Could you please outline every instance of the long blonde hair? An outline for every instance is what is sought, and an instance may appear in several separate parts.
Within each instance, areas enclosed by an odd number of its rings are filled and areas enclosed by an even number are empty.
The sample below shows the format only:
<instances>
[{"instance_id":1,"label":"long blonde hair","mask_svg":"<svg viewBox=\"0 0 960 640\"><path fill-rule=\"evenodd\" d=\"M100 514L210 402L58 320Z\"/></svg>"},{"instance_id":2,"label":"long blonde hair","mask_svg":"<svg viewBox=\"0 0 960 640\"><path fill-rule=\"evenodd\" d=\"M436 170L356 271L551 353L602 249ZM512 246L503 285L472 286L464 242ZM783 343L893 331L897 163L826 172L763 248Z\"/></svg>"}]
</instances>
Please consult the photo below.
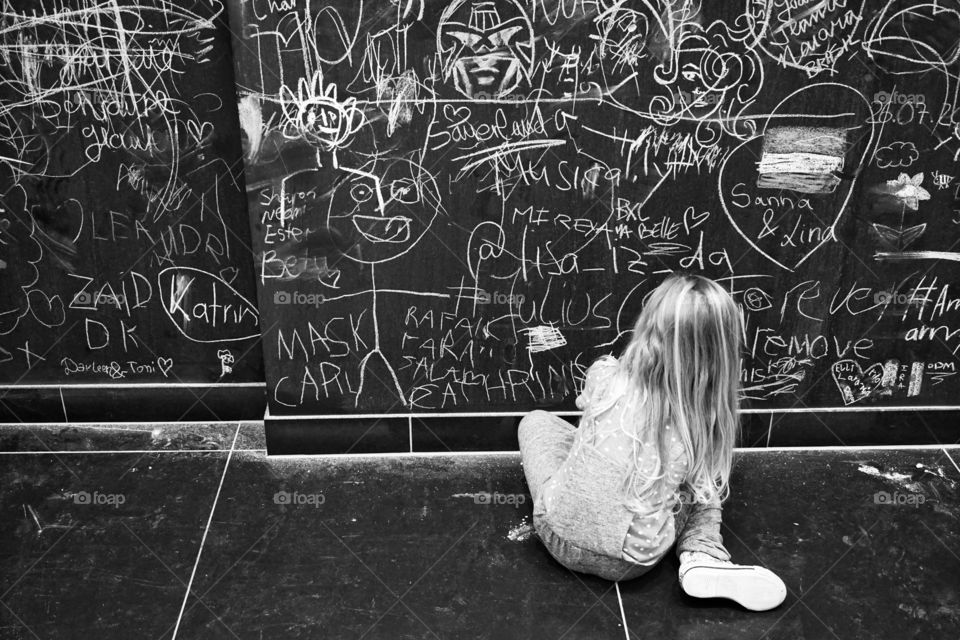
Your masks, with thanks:
<instances>
[{"instance_id":1,"label":"long blonde hair","mask_svg":"<svg viewBox=\"0 0 960 640\"><path fill-rule=\"evenodd\" d=\"M670 445L670 428L687 455L688 465L686 483L695 501L724 500L728 497L733 448L739 432L739 391L741 336L741 319L737 306L730 295L714 281L699 275L672 274L650 293L634 327L632 338L620 358L613 376L623 388L605 396L626 398L625 407L636 408L634 416L621 422L633 441L633 465L623 484L628 503L652 494L662 498ZM599 421L591 419L612 408L612 402L588 402L582 425L594 430ZM646 446L657 452L653 468L640 468L640 455Z\"/></svg>"}]
</instances>

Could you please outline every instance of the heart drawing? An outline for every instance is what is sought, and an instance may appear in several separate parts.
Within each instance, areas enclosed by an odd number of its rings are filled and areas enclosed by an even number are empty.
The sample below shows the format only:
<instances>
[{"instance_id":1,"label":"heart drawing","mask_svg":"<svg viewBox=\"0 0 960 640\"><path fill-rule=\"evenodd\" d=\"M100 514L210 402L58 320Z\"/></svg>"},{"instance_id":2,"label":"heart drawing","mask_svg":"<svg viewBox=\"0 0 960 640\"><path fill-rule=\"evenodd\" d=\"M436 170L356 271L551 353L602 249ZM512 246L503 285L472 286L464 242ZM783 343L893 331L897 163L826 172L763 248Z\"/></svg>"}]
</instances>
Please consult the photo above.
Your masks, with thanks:
<instances>
[{"instance_id":1,"label":"heart drawing","mask_svg":"<svg viewBox=\"0 0 960 640\"><path fill-rule=\"evenodd\" d=\"M720 203L733 228L758 253L770 262L792 272L829 241L835 240L835 230L849 203L859 172L872 150L876 133L870 117L870 104L861 93L842 83L824 82L803 87L787 96L769 114L760 133L742 143L726 156L719 169L718 186ZM839 140L844 151L824 151Z\"/></svg>"},{"instance_id":2,"label":"heart drawing","mask_svg":"<svg viewBox=\"0 0 960 640\"><path fill-rule=\"evenodd\" d=\"M845 405L851 405L872 395L880 388L883 380L883 364L875 363L865 370L861 368L860 364L853 360L845 359L834 363L831 367L832 376L840 391Z\"/></svg>"},{"instance_id":3,"label":"heart drawing","mask_svg":"<svg viewBox=\"0 0 960 640\"><path fill-rule=\"evenodd\" d=\"M157 364L159 369L164 376L167 377L169 372L173 365L173 361L171 358L161 357L157 357Z\"/></svg>"}]
</instances>

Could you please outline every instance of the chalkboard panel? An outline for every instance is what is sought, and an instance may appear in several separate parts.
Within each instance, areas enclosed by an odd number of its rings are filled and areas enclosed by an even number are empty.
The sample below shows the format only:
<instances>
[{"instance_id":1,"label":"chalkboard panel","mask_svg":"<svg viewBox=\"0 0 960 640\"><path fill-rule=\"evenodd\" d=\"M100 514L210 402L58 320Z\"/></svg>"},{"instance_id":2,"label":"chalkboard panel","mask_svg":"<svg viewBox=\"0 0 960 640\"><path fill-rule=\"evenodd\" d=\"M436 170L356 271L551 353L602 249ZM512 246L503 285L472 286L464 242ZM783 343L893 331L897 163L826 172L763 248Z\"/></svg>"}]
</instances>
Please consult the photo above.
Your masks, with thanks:
<instances>
[{"instance_id":1,"label":"chalkboard panel","mask_svg":"<svg viewBox=\"0 0 960 640\"><path fill-rule=\"evenodd\" d=\"M694 2L550 0L412 0L403 2L238 0L231 3L239 106L260 291L265 359L271 415L519 412L536 407L570 411L585 368L598 356L620 351L646 295L669 271L705 273L727 286L742 308L744 323L743 394L746 406L762 410L958 405L955 352L960 346L958 157L960 147L959 2Z\"/></svg>"},{"instance_id":2,"label":"chalkboard panel","mask_svg":"<svg viewBox=\"0 0 960 640\"><path fill-rule=\"evenodd\" d=\"M262 384L262 360L249 238L226 8L217 2L13 0L3 3L0 65L0 189L0 383L20 398L24 386L86 385L94 394L100 386L159 385L183 387ZM139 419L155 419L157 414L138 403ZM189 403L204 405L194 393Z\"/></svg>"}]
</instances>

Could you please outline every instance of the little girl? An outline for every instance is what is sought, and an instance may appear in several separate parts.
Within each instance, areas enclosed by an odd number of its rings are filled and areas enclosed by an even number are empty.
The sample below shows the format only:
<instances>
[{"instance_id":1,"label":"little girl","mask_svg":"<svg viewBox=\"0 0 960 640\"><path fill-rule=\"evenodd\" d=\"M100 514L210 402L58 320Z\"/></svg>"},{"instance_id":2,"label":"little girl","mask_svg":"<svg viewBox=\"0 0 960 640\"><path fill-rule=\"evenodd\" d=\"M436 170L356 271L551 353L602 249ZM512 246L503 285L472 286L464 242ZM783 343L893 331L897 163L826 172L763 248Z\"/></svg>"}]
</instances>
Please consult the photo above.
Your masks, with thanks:
<instances>
[{"instance_id":1,"label":"little girl","mask_svg":"<svg viewBox=\"0 0 960 640\"><path fill-rule=\"evenodd\" d=\"M619 359L607 355L588 368L583 391L575 402L584 411L578 429L550 413L536 410L523 418L518 431L524 470L534 503L534 526L550 554L567 568L616 581L639 577L661 560L676 540L681 588L692 597L727 597L752 610L769 610L781 604L786 595L785 584L765 568L732 564L720 533L721 503L729 494L728 482L737 427L741 325L737 304L717 283L698 275L671 275L650 294L633 330L632 338Z\"/></svg>"}]
</instances>

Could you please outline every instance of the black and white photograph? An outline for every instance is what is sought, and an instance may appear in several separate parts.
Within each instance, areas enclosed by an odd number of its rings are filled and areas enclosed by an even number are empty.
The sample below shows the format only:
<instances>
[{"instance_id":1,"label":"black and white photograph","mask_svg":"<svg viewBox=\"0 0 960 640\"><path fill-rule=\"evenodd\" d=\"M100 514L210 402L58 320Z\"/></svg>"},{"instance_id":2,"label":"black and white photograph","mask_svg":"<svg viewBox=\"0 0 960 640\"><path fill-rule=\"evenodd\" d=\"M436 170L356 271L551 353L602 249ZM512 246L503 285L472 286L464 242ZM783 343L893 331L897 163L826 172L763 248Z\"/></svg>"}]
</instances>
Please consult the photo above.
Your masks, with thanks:
<instances>
[{"instance_id":1,"label":"black and white photograph","mask_svg":"<svg viewBox=\"0 0 960 640\"><path fill-rule=\"evenodd\" d=\"M619 640L956 640L960 629L960 0L3 0L0 4L0 640Z\"/></svg>"}]
</instances>

